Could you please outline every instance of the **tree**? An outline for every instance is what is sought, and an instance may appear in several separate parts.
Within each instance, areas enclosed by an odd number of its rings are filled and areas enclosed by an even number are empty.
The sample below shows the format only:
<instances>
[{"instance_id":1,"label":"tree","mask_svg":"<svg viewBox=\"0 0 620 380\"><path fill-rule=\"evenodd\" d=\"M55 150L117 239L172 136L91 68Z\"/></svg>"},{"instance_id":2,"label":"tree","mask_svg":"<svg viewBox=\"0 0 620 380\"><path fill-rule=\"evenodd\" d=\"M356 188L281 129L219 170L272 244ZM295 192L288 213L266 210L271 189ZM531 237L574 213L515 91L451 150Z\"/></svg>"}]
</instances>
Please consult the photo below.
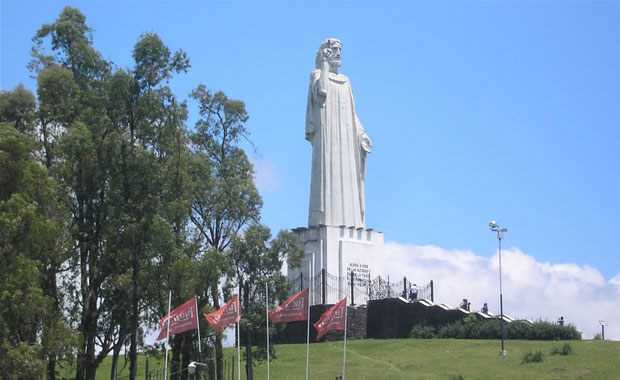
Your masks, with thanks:
<instances>
[{"instance_id":1,"label":"tree","mask_svg":"<svg viewBox=\"0 0 620 380\"><path fill-rule=\"evenodd\" d=\"M43 321L46 325L43 329L43 343L45 349L47 364L47 375L48 379L54 379L56 374L55 368L56 360L63 358L63 352L55 353L55 341L59 338L54 335L58 329L62 329L66 322L61 309L63 298L57 289L57 275L61 270L61 263L66 260L67 256L66 244L68 235L66 231L68 230L66 214L58 202L54 209L48 209L48 217L58 224L58 229L63 232L57 235L58 239L55 243L54 253L37 257L41 264L39 270L41 274L41 287L45 295L52 300L52 311L54 315L50 315ZM12 92L3 92L0 98L0 118L4 121L12 124L16 128L30 137L38 140L39 130L35 117L39 112L36 107L35 96L20 85ZM37 144L32 144L34 154L40 159L41 155ZM52 169L46 160L42 160L47 170Z\"/></svg>"},{"instance_id":2,"label":"tree","mask_svg":"<svg viewBox=\"0 0 620 380\"><path fill-rule=\"evenodd\" d=\"M159 209L169 202L182 201L185 192L170 194L167 186L171 181L165 177L164 168L168 169L169 162L187 154L183 123L186 117L185 105L178 103L166 84L172 74L187 70L189 62L181 50L173 55L156 34L147 32L140 39L134 49L135 68L130 72L118 70L109 82L110 102L108 113L116 133L120 136L120 152L119 159L114 166L113 192L114 204L113 213L117 232L113 245L116 251L124 252L131 267L131 297L129 307L130 366L129 379L135 379L137 375L137 360L140 317L146 307L147 293L143 274L150 261L154 258L152 246L156 222L165 229L167 223L177 223L177 227L182 228L182 219L187 219L187 208L184 213L173 215L159 215ZM182 174L177 172L174 184L184 186L177 181Z\"/></svg>"},{"instance_id":3,"label":"tree","mask_svg":"<svg viewBox=\"0 0 620 380\"><path fill-rule=\"evenodd\" d=\"M62 318L57 318L53 300L46 292L46 263L62 253L58 244L64 231L63 214L59 205L60 195L58 188L45 169L34 158L35 145L32 140L8 124L0 124L0 202L0 263L3 269L0 273L0 371L8 379L31 379L43 377L49 362L69 358L76 343L76 337Z\"/></svg>"},{"instance_id":4,"label":"tree","mask_svg":"<svg viewBox=\"0 0 620 380\"><path fill-rule=\"evenodd\" d=\"M30 133L33 126L33 121L35 117L36 103L34 95L30 92L26 90L22 84L20 84L12 91L0 91L0 123L10 123L16 129L24 133Z\"/></svg>"},{"instance_id":5,"label":"tree","mask_svg":"<svg viewBox=\"0 0 620 380\"><path fill-rule=\"evenodd\" d=\"M186 105L177 101L166 84L173 74L188 70L189 62L184 52L171 53L155 33L142 35L133 52L135 67L129 70L116 70L93 48L91 31L84 16L76 8L66 7L54 23L43 25L35 36L30 67L37 76L39 105L37 132L42 145L41 160L58 178L66 192L68 209L72 219L71 228L72 257L67 263L76 277L66 282L67 289L72 296L73 314L80 316L75 321L84 341L78 352L77 379L93 378L98 365L109 352L113 350L113 371L122 347L129 338L130 377L135 379L137 372L137 352L141 337L140 324L154 293L145 279L159 265L167 265L168 280L172 263L188 243L189 181L186 168L190 155L184 122L187 117ZM49 40L52 52L46 52L44 41Z\"/></svg>"},{"instance_id":6,"label":"tree","mask_svg":"<svg viewBox=\"0 0 620 380\"><path fill-rule=\"evenodd\" d=\"M244 124L249 118L242 101L230 99L222 92L212 93L203 85L199 85L190 96L199 103L199 112L201 117L196 124L196 131L191 137L195 153L192 160L191 173L194 186L190 218L203 241L213 272L218 273L222 270L222 256L230 244L233 237L248 223L259 220L262 201L253 181L253 168L244 151L239 145L241 139L247 139L248 134ZM205 292L209 292L214 308L218 310L220 296L218 275L214 275L209 278L210 282ZM223 380L223 361L221 336L216 335L216 356L217 380Z\"/></svg>"},{"instance_id":7,"label":"tree","mask_svg":"<svg viewBox=\"0 0 620 380\"><path fill-rule=\"evenodd\" d=\"M39 107L36 113L37 122L34 128L35 132L34 136L41 144L38 153L38 158L53 175L56 166L57 144L59 139L66 130L67 126L71 124L75 119L77 104L78 88L70 71L60 66L52 66L40 72L37 79L38 85L37 92L39 103ZM54 301L55 314L60 318L63 314L61 309L64 299L58 289L58 274L66 270L63 265L69 250L65 248L65 255L61 257L53 257L46 265L46 292ZM56 372L55 368L56 364L54 358L50 358L48 365L48 379L53 380ZM68 237L65 237L64 245L66 246Z\"/></svg>"},{"instance_id":8,"label":"tree","mask_svg":"<svg viewBox=\"0 0 620 380\"><path fill-rule=\"evenodd\" d=\"M64 67L55 64L39 72L37 79L37 94L39 105L37 116L38 120L37 131L37 136L42 145L41 159L49 170L54 167L57 153L57 143L67 129L76 119L79 114L80 108L79 96L80 91L71 71Z\"/></svg>"},{"instance_id":9,"label":"tree","mask_svg":"<svg viewBox=\"0 0 620 380\"><path fill-rule=\"evenodd\" d=\"M271 239L271 233L268 227L258 224L252 224L244 232L243 237L233 237L230 249L226 254L226 260L229 277L239 289L239 293L243 303L243 317L241 324L246 346L246 375L248 380L253 380L253 353L252 348L254 344L253 337L260 333L265 334L265 286L267 286L273 298L283 299L289 288L288 282L281 271L284 259L293 267L299 267L304 250L297 245L295 235L289 231L280 231L276 239Z\"/></svg>"},{"instance_id":10,"label":"tree","mask_svg":"<svg viewBox=\"0 0 620 380\"><path fill-rule=\"evenodd\" d=\"M54 23L43 25L34 37L33 58L30 67L38 76L40 104L39 118L46 163L52 167L67 195L67 205L72 219L71 228L72 256L68 264L75 272L75 281L69 281L68 290L79 284L75 292L70 292L73 296L74 313L78 315L77 328L83 338L79 348L76 378L80 380L94 377L97 366L109 351L108 331L98 323L108 304L100 297L113 269L113 254L104 248L108 237L114 233L110 230L108 185L110 181L112 159L118 150L117 139L106 116L106 101L105 82L110 76L110 66L92 46L91 30L85 23L86 19L76 8L66 7ZM53 54L46 54L43 42L49 38ZM56 154L60 158L55 162Z\"/></svg>"},{"instance_id":11,"label":"tree","mask_svg":"<svg viewBox=\"0 0 620 380\"><path fill-rule=\"evenodd\" d=\"M168 86L169 79L189 68L189 61L183 51L172 52L155 33L147 33L141 36L133 51L134 67L117 70L94 49L90 27L78 9L65 7L55 22L43 25L35 35L30 68L37 77L38 110L33 97L20 89L0 95L0 119L33 136L39 144L35 157L58 182L68 221L59 221L62 232L55 242L56 253L40 260L43 266L43 295L50 298L57 317L72 316L71 322L81 336L77 352L76 380L93 379L98 365L111 352L113 378L122 346L129 343L130 379L136 379L138 350L142 342L143 326L152 327L167 311L168 291L173 291L177 305L197 294L200 308L219 308L219 301L229 288L220 289L226 254L234 237L250 224L259 220L262 202L253 180L253 168L240 144L248 135L244 123L249 119L243 102L230 99L220 92L214 94L200 84L190 96L199 103L200 118L193 133L186 131L187 105L176 98ZM173 338L173 362L185 366L195 355L193 333L185 333ZM222 335L216 334L217 379L223 379ZM54 379L57 354L46 361L48 378ZM54 331L51 318L43 331ZM63 313L61 305L70 305L69 313Z\"/></svg>"}]
</instances>

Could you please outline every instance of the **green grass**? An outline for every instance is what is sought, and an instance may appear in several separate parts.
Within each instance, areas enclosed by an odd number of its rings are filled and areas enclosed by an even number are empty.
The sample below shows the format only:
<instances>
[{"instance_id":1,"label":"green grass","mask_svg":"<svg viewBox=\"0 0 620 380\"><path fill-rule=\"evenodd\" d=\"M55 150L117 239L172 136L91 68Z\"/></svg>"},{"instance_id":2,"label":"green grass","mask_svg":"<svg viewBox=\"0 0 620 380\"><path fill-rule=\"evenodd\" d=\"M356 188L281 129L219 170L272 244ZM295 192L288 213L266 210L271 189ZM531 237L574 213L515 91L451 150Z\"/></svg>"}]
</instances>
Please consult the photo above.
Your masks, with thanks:
<instances>
[{"instance_id":1,"label":"green grass","mask_svg":"<svg viewBox=\"0 0 620 380\"><path fill-rule=\"evenodd\" d=\"M600 341L571 341L572 355L548 355L552 350L566 342L538 341L506 341L507 357L499 357L500 341L494 340L411 339L383 340L367 339L347 341L347 356L346 379L356 380L435 379L550 379L620 379L620 342ZM333 379L342 373L343 342L327 342L310 345L310 379ZM277 358L270 363L270 379L275 380L297 380L305 378L306 345L276 345ZM540 351L544 353L544 362L522 364L522 358L529 351ZM97 372L97 380L109 379L109 362L107 359ZM255 379L266 379L266 362L255 367ZM151 358L149 367L153 370L163 367L163 356L161 362ZM225 357L230 368L231 356L236 354L236 349L225 349ZM144 378L144 361L139 366L140 379ZM118 378L125 379L128 369ZM242 361L242 379L245 379ZM231 378L228 372L226 379Z\"/></svg>"}]
</instances>

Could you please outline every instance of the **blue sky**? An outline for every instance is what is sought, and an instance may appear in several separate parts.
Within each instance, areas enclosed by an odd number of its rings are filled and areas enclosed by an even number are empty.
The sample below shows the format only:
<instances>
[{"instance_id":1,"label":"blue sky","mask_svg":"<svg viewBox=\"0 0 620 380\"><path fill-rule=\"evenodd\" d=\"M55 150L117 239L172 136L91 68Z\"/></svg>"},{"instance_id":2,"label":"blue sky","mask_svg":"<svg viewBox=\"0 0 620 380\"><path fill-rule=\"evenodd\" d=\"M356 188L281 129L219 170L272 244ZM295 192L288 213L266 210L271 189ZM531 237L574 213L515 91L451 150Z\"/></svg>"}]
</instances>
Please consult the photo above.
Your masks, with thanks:
<instances>
[{"instance_id":1,"label":"blue sky","mask_svg":"<svg viewBox=\"0 0 620 380\"><path fill-rule=\"evenodd\" d=\"M258 151L251 153L264 203L262 221L275 231L307 225L311 145L303 139L308 80L317 47L327 37L337 37L343 41L341 72L351 78L359 118L373 142L373 151L368 160L366 185L367 227L384 232L386 241L405 247L439 247L446 252L470 252L481 260L494 260L498 241L487 225L493 219L508 229L502 246L533 259L540 267L571 268L600 274L593 294L610 294L620 301L620 220L620 22L620 1L437 2L271 1L1 1L1 88L8 91L21 82L35 92L35 85L26 68L33 35L42 24L53 22L66 4L80 8L94 32L94 46L121 68L131 67L131 50L142 32L155 31L172 50L186 50L193 67L170 82L177 97L184 98L200 83L245 102L250 118L247 125ZM195 106L190 104L190 126L196 119ZM449 301L454 304L459 300L455 294ZM455 280L434 278L435 282Z\"/></svg>"}]
</instances>

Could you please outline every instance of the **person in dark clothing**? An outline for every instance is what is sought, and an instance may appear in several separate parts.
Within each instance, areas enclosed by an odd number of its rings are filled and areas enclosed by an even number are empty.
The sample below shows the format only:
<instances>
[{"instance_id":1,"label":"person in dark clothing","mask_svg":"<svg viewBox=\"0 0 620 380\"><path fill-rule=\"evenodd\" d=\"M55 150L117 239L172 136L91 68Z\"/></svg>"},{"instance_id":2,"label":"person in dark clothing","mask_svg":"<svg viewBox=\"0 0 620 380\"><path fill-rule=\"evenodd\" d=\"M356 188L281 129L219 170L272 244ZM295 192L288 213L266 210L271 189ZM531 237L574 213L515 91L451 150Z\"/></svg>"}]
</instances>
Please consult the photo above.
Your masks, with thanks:
<instances>
[{"instance_id":1,"label":"person in dark clothing","mask_svg":"<svg viewBox=\"0 0 620 380\"><path fill-rule=\"evenodd\" d=\"M483 308L482 306L481 312L485 314L488 314L488 307L487 303L484 303Z\"/></svg>"}]
</instances>

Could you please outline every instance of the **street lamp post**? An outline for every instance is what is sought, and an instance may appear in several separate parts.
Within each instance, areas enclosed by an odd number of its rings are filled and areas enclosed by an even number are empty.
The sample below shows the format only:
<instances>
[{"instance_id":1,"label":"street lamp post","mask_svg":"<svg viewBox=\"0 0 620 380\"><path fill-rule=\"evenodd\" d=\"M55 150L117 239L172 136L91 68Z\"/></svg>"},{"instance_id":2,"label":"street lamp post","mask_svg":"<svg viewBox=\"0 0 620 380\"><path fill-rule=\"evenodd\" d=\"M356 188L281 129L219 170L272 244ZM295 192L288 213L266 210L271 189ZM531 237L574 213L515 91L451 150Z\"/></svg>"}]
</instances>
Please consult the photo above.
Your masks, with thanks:
<instances>
[{"instance_id":1,"label":"street lamp post","mask_svg":"<svg viewBox=\"0 0 620 380\"><path fill-rule=\"evenodd\" d=\"M599 321L600 326L601 324L602 332L602 340L605 340L604 329L605 331L605 326L607 326L607 323L606 322L601 320L602 321Z\"/></svg>"},{"instance_id":2,"label":"street lamp post","mask_svg":"<svg viewBox=\"0 0 620 380\"><path fill-rule=\"evenodd\" d=\"M497 233L499 248L499 268L500 290L500 308L501 330L501 350L499 354L501 356L506 356L506 352L504 348L504 324L503 303L502 286L501 263L501 241L503 238L504 232L508 232L506 228L502 228L494 221L489 222L489 228L493 231Z\"/></svg>"}]
</instances>

